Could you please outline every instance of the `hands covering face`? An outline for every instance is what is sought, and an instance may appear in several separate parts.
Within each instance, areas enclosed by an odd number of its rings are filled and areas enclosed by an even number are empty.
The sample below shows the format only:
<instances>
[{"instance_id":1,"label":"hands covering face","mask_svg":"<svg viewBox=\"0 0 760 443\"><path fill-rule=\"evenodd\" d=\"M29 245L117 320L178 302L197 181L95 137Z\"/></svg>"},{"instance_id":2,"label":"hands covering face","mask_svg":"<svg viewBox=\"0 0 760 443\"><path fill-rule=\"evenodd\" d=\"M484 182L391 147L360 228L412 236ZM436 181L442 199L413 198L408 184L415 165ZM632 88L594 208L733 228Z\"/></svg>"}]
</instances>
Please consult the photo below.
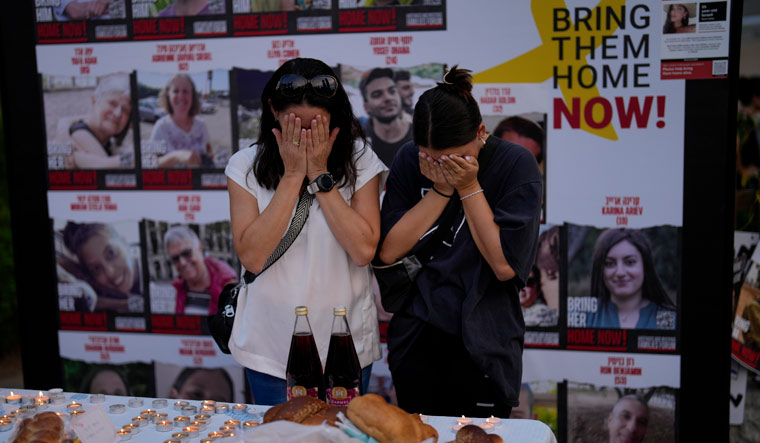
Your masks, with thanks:
<instances>
[{"instance_id":1,"label":"hands covering face","mask_svg":"<svg viewBox=\"0 0 760 443\"><path fill-rule=\"evenodd\" d=\"M280 124L283 129L282 131L276 128L272 129L277 141L280 155L285 167L285 173L295 174L312 177L327 171L327 161L333 145L339 132L339 128L329 129L329 118L318 114L313 117L310 123L309 129L303 128L301 118L290 112L280 119Z\"/></svg>"},{"instance_id":2,"label":"hands covering face","mask_svg":"<svg viewBox=\"0 0 760 443\"><path fill-rule=\"evenodd\" d=\"M427 178L433 182L437 190L450 195L455 189L462 195L462 191L470 188L477 184L477 175L479 167L477 159L473 156L462 156L455 154L443 155L437 160L422 151L419 152L420 161L420 169L422 174Z\"/></svg>"}]
</instances>

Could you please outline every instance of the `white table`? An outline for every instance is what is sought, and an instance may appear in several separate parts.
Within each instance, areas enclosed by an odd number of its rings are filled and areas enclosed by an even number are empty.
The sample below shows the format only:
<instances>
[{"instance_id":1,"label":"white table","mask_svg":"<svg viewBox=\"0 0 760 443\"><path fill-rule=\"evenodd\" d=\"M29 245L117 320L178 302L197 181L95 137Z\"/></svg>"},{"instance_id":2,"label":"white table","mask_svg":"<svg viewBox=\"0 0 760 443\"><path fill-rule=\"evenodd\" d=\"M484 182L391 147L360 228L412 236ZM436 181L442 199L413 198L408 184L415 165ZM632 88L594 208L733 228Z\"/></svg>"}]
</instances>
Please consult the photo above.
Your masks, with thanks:
<instances>
[{"instance_id":1,"label":"white table","mask_svg":"<svg viewBox=\"0 0 760 443\"><path fill-rule=\"evenodd\" d=\"M174 409L175 399L167 399L168 407L161 409L152 406L153 398L142 398L142 405L137 407L129 407L129 400L136 397L106 396L105 403L91 404L89 394L64 393L67 402L57 405L51 404L45 411L67 413L66 404L75 401L82 404L84 410L89 410L99 406L104 409L116 429L121 429L123 425L130 423L132 418L138 416L141 411L148 409L155 409L159 412L167 413L169 421L180 415L194 416ZM510 420L501 420L492 432L498 434L507 442L557 443L555 437L548 426L537 420ZM199 436L185 441L196 443L213 431L217 431L223 425L225 420L236 419L242 422L252 420L261 422L264 413L269 407L249 404L246 412L231 412L233 404L229 404L230 412L212 415L206 430L200 432ZM439 442L448 442L455 439L455 432L452 428L457 424L457 417L428 416L426 421L439 432ZM128 441L137 443L144 442L159 443L171 438L172 434L182 431L176 427L170 432L159 432L154 424L148 424ZM20 405L5 404L4 399L12 390L0 388L0 415L8 414ZM125 412L120 414L109 413L109 405L120 404L125 405ZM14 394L20 394L25 397L37 396L39 391L13 389ZM0 443L7 442L12 432L0 432ZM225 442L244 442L243 438L236 439L224 439ZM187 401L193 406L201 407L201 401ZM484 419L473 419L473 424L483 423ZM238 435L243 436L242 430Z\"/></svg>"}]
</instances>

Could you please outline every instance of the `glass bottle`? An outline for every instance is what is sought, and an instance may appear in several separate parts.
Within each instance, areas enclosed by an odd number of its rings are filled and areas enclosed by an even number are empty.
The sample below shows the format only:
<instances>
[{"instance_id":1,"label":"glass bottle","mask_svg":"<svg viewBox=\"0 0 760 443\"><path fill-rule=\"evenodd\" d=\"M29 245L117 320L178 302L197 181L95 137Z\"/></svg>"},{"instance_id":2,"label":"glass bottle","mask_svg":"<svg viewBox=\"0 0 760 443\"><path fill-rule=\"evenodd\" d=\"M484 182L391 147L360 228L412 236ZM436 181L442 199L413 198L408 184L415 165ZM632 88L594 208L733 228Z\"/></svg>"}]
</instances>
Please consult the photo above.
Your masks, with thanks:
<instances>
[{"instance_id":1,"label":"glass bottle","mask_svg":"<svg viewBox=\"0 0 760 443\"><path fill-rule=\"evenodd\" d=\"M296 317L286 370L287 400L301 396L309 396L324 399L323 375L321 362L308 317L308 308L304 306L299 306L295 308Z\"/></svg>"},{"instance_id":2,"label":"glass bottle","mask_svg":"<svg viewBox=\"0 0 760 443\"><path fill-rule=\"evenodd\" d=\"M346 316L346 307L339 306L334 309L334 315L327 359L325 369L325 380L326 402L332 406L347 406L352 399L362 394L362 370L353 341Z\"/></svg>"}]
</instances>

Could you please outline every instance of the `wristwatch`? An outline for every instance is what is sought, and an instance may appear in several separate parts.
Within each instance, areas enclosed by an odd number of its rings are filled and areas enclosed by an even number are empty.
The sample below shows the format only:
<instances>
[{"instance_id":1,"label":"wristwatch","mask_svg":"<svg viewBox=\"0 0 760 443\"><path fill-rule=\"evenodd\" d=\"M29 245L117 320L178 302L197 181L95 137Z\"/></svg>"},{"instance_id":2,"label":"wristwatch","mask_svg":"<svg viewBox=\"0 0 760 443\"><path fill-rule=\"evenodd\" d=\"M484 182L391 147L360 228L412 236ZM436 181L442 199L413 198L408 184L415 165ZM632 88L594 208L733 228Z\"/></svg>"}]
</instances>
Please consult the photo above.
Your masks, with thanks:
<instances>
[{"instance_id":1,"label":"wristwatch","mask_svg":"<svg viewBox=\"0 0 760 443\"><path fill-rule=\"evenodd\" d=\"M335 181L332 175L329 172L318 175L314 180L312 180L307 187L309 193L314 194L317 192L327 192L333 189Z\"/></svg>"}]
</instances>

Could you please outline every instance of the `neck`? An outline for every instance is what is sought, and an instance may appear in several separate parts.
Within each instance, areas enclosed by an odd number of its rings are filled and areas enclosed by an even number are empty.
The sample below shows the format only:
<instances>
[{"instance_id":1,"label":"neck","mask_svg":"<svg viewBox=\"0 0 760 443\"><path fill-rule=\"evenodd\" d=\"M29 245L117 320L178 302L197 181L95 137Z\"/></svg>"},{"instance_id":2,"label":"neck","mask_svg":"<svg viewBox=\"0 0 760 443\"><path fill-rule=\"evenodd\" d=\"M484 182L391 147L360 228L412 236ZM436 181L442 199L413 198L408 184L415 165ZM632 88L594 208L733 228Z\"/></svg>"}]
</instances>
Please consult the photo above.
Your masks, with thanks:
<instances>
[{"instance_id":1,"label":"neck","mask_svg":"<svg viewBox=\"0 0 760 443\"><path fill-rule=\"evenodd\" d=\"M187 285L189 290L201 292L209 288L210 284L210 276L206 267L207 266L203 266L202 274L196 279L192 281L187 281Z\"/></svg>"},{"instance_id":2,"label":"neck","mask_svg":"<svg viewBox=\"0 0 760 443\"><path fill-rule=\"evenodd\" d=\"M617 307L618 313L620 315L627 314L632 312L637 311L642 307L648 304L647 300L643 298L641 291L638 291L636 294L630 297L626 297L622 299L611 294L611 301L614 302Z\"/></svg>"},{"instance_id":3,"label":"neck","mask_svg":"<svg viewBox=\"0 0 760 443\"><path fill-rule=\"evenodd\" d=\"M181 115L175 113L171 115L172 121L177 125L184 128L190 125L192 121L192 117L189 114Z\"/></svg>"},{"instance_id":4,"label":"neck","mask_svg":"<svg viewBox=\"0 0 760 443\"><path fill-rule=\"evenodd\" d=\"M392 143L401 140L406 134L409 128L409 124L400 118L396 118L388 123L384 123L373 117L372 123L374 132L384 141L387 143Z\"/></svg>"}]
</instances>

